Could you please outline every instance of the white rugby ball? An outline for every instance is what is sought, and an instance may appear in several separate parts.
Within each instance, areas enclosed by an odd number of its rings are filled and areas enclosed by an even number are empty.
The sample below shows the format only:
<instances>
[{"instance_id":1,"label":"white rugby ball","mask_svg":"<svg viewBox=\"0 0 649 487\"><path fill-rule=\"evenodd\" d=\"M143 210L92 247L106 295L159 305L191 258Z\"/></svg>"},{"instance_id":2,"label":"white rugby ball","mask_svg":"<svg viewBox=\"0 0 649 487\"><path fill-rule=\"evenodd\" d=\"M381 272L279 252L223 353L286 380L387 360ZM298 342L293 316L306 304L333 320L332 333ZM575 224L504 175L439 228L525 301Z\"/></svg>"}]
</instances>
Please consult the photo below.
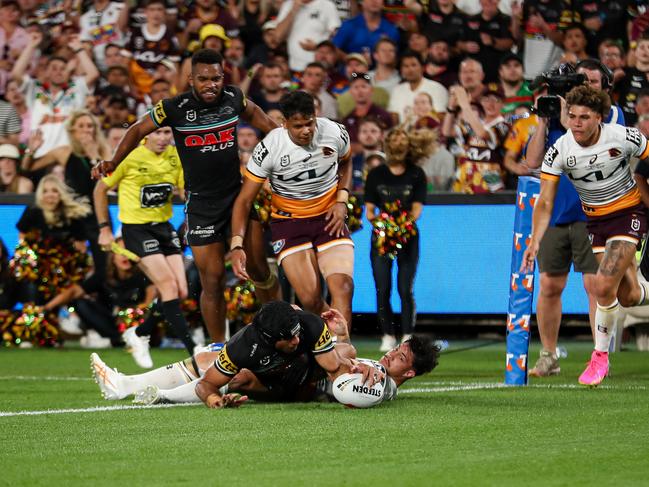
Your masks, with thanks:
<instances>
[{"instance_id":1,"label":"white rugby ball","mask_svg":"<svg viewBox=\"0 0 649 487\"><path fill-rule=\"evenodd\" d=\"M349 407L362 408L367 408L372 407L382 402L384 393L384 381L379 382L370 388L362 382L362 374L358 373L343 373L334 380L332 390L333 394L337 401Z\"/></svg>"}]
</instances>

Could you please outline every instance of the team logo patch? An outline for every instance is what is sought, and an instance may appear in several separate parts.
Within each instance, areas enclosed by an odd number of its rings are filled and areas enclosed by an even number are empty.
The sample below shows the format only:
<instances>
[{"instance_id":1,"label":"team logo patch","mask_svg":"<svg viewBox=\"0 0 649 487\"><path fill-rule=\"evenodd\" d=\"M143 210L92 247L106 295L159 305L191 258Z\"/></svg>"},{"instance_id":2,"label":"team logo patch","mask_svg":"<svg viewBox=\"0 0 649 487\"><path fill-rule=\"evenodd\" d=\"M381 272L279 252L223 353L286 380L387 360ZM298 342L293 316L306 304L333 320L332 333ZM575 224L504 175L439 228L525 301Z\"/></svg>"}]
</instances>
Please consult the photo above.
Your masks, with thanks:
<instances>
[{"instance_id":1,"label":"team logo patch","mask_svg":"<svg viewBox=\"0 0 649 487\"><path fill-rule=\"evenodd\" d=\"M635 232L639 231L640 229L641 222L640 221L638 218L632 218L631 223L631 230Z\"/></svg>"},{"instance_id":2,"label":"team logo patch","mask_svg":"<svg viewBox=\"0 0 649 487\"><path fill-rule=\"evenodd\" d=\"M280 162L280 166L283 167L287 167L290 163L290 157L289 155L285 155L281 157Z\"/></svg>"},{"instance_id":3,"label":"team logo patch","mask_svg":"<svg viewBox=\"0 0 649 487\"><path fill-rule=\"evenodd\" d=\"M282 240L273 241L272 244L273 251L275 254L279 254L284 247L285 245L285 239L280 239Z\"/></svg>"},{"instance_id":4,"label":"team logo patch","mask_svg":"<svg viewBox=\"0 0 649 487\"><path fill-rule=\"evenodd\" d=\"M157 103L153 109L153 115L154 119L158 125L162 123L167 117L164 109L162 101L161 101Z\"/></svg>"},{"instance_id":5,"label":"team logo patch","mask_svg":"<svg viewBox=\"0 0 649 487\"><path fill-rule=\"evenodd\" d=\"M592 156L588 162L589 166L590 165L594 164L597 160L598 157L596 153L594 156Z\"/></svg>"},{"instance_id":6,"label":"team logo patch","mask_svg":"<svg viewBox=\"0 0 649 487\"><path fill-rule=\"evenodd\" d=\"M574 156L569 156L567 159L567 166L570 167L574 167L576 164L576 157Z\"/></svg>"},{"instance_id":7,"label":"team logo patch","mask_svg":"<svg viewBox=\"0 0 649 487\"><path fill-rule=\"evenodd\" d=\"M149 239L151 240L147 240L143 241L142 246L143 244L143 249L145 253L152 252L159 250L159 244L158 240L154 239Z\"/></svg>"},{"instance_id":8,"label":"team logo patch","mask_svg":"<svg viewBox=\"0 0 649 487\"><path fill-rule=\"evenodd\" d=\"M190 110L186 112L186 120L190 122L194 122L196 120L197 116L197 114L195 110Z\"/></svg>"},{"instance_id":9,"label":"team logo patch","mask_svg":"<svg viewBox=\"0 0 649 487\"><path fill-rule=\"evenodd\" d=\"M263 160L268 156L269 152L263 142L260 142L255 148L253 152L252 157L254 161L257 165L261 167Z\"/></svg>"}]
</instances>

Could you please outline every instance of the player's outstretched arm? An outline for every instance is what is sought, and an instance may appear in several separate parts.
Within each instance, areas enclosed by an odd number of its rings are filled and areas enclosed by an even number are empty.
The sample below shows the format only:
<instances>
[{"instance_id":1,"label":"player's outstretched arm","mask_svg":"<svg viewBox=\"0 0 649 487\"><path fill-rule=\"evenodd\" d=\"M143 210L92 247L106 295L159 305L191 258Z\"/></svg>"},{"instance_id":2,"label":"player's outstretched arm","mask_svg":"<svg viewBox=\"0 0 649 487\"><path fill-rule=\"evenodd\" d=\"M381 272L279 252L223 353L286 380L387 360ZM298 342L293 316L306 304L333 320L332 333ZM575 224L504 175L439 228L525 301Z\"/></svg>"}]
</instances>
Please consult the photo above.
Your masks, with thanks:
<instances>
[{"instance_id":1,"label":"player's outstretched arm","mask_svg":"<svg viewBox=\"0 0 649 487\"><path fill-rule=\"evenodd\" d=\"M322 353L315 356L316 361L320 367L326 371L330 380L335 380L335 378L345 373L361 373L363 376L363 381L369 388L384 378L384 374L376 368L364 363L355 363L349 358L343 357L334 349L328 352Z\"/></svg>"},{"instance_id":2,"label":"player's outstretched arm","mask_svg":"<svg viewBox=\"0 0 649 487\"><path fill-rule=\"evenodd\" d=\"M246 107L241 117L249 123L249 124L263 132L265 134L280 126L264 112L260 107L247 98Z\"/></svg>"},{"instance_id":3,"label":"player's outstretched arm","mask_svg":"<svg viewBox=\"0 0 649 487\"><path fill-rule=\"evenodd\" d=\"M255 198L260 190L263 184L248 178L244 177L243 185L240 192L235 201L233 209L231 225L231 261L233 270L236 276L243 279L250 279L246 269L246 256L243 245L250 212Z\"/></svg>"},{"instance_id":4,"label":"player's outstretched arm","mask_svg":"<svg viewBox=\"0 0 649 487\"><path fill-rule=\"evenodd\" d=\"M544 179L541 180L541 189L538 201L535 204L533 214L533 224L530 242L524 253L520 271L522 273L532 272L534 268L534 263L539 250L540 242L548 228L553 209L554 202L557 192L559 182L558 177L556 180Z\"/></svg>"},{"instance_id":5,"label":"player's outstretched arm","mask_svg":"<svg viewBox=\"0 0 649 487\"><path fill-rule=\"evenodd\" d=\"M131 152L135 149L143 138L158 128L154 123L149 114L146 114L127 130L123 137L120 141L111 160L107 161L102 161L92 168L92 177L98 179L111 173L123 160Z\"/></svg>"}]
</instances>

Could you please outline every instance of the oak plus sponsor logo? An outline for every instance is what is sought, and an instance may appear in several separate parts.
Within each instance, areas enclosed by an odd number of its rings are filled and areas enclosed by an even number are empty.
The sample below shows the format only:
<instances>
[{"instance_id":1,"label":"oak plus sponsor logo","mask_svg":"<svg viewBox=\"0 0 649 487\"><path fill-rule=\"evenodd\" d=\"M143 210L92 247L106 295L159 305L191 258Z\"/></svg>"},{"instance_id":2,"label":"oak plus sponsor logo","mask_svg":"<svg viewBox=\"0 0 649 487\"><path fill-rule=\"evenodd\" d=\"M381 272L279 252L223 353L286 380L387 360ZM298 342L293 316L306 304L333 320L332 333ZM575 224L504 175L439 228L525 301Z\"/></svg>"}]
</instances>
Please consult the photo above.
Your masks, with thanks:
<instances>
[{"instance_id":1,"label":"oak plus sponsor logo","mask_svg":"<svg viewBox=\"0 0 649 487\"><path fill-rule=\"evenodd\" d=\"M235 143L234 138L234 127L215 132L209 132L205 134L193 134L185 136L184 141L184 145L187 147L199 148L200 152L214 152L233 147Z\"/></svg>"}]
</instances>

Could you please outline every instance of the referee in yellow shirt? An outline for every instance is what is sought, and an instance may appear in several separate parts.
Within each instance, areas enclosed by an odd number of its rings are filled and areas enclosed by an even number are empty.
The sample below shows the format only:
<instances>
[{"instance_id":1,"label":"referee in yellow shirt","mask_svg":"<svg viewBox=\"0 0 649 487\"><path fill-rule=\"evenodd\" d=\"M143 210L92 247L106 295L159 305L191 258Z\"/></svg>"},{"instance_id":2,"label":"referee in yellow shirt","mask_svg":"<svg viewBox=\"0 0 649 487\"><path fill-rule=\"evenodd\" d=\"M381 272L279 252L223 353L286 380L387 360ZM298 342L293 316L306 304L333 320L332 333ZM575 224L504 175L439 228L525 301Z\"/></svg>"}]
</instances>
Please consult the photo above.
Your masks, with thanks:
<instances>
[{"instance_id":1,"label":"referee in yellow shirt","mask_svg":"<svg viewBox=\"0 0 649 487\"><path fill-rule=\"evenodd\" d=\"M104 250L109 250L114 239L108 216L108 191L114 187L118 188L119 219L122 224L122 235L126 248L140 257L139 266L158 290L164 316L189 352L193 355L195 344L190 335L186 321L181 311L179 299L187 297L188 289L179 237L169 221L172 215L172 198L174 186L182 190L184 186L182 166L176 149L171 143L173 136L171 128L163 127L148 135L144 143L130 153L113 173L97 182L94 192L95 209L100 230L99 243ZM124 331L123 338L138 364L146 369L153 365L149 352L148 337L149 331L137 327Z\"/></svg>"}]
</instances>

